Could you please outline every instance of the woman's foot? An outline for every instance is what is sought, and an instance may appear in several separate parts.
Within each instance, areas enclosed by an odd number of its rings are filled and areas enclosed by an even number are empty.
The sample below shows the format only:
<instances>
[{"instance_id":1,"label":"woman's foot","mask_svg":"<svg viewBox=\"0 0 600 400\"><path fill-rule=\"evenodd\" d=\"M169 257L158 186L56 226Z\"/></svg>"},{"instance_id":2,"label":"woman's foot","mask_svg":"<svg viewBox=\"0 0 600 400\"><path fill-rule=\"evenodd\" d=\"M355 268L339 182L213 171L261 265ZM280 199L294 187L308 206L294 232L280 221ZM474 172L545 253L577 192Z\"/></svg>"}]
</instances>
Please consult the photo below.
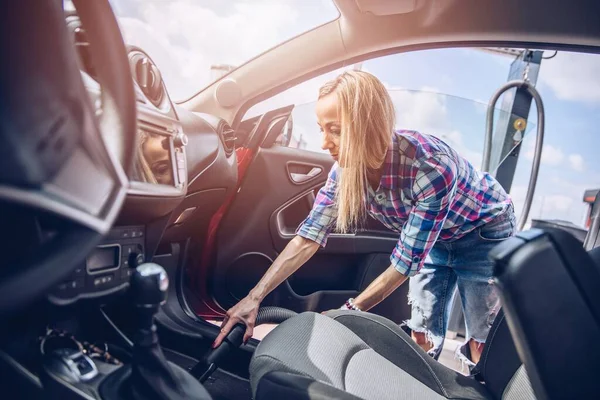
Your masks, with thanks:
<instances>
[{"instance_id":1,"label":"woman's foot","mask_svg":"<svg viewBox=\"0 0 600 400\"><path fill-rule=\"evenodd\" d=\"M471 361L476 364L479 362L485 344L483 343L478 342L472 339L470 340L469 341L469 347L470 351Z\"/></svg>"},{"instance_id":2,"label":"woman's foot","mask_svg":"<svg viewBox=\"0 0 600 400\"><path fill-rule=\"evenodd\" d=\"M424 332L419 332L411 331L411 336L414 341L426 352L428 352L433 348L433 344L429 341L427 340L426 333Z\"/></svg>"}]
</instances>

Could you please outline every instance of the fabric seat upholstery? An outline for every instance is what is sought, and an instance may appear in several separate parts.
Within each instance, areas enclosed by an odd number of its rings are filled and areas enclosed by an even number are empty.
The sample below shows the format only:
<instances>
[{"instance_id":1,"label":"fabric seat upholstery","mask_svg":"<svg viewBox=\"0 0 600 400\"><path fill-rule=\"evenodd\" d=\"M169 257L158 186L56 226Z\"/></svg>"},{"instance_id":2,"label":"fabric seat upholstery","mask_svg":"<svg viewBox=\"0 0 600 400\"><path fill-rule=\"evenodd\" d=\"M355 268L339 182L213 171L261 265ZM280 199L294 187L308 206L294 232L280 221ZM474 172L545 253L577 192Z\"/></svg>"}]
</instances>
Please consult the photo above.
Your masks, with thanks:
<instances>
[{"instance_id":1,"label":"fabric seat upholstery","mask_svg":"<svg viewBox=\"0 0 600 400\"><path fill-rule=\"evenodd\" d=\"M529 377L519 358L502 309L490 330L481 360L473 371L485 385L470 377L466 377L441 365L432 359L398 326L385 318L367 313L336 311L325 316L313 313L303 313L284 322L265 337L255 352L250 367L251 385L255 399L271 398L302 399L441 399L445 398L518 400L535 398ZM587 254L595 262L589 266L585 254L571 255L571 264L578 265L588 272L596 273L600 262L600 248L595 248ZM562 255L572 253L578 244L554 232L560 237L553 241L564 247ZM544 296L538 295L539 300L530 312L544 307ZM549 315L549 325L556 329L555 316ZM531 239L524 233L520 240L524 243ZM529 298L529 286L525 285L523 290ZM574 326L567 326L560 329L579 329ZM562 385L562 380L558 379L555 384ZM531 266L537 272L538 264ZM559 362L554 367L563 368ZM597 381L590 377L588 383ZM546 330L538 333L545 336ZM586 354L584 350L575 354Z\"/></svg>"},{"instance_id":2,"label":"fabric seat upholstery","mask_svg":"<svg viewBox=\"0 0 600 400\"><path fill-rule=\"evenodd\" d=\"M574 398L597 398L600 391L600 382L597 378L597 361L600 357L600 281L599 255L596 249L586 253L580 242L567 232L555 229L534 230L521 233L497 246L490 254L495 263L495 279L499 288L510 329L535 391L542 398L555 399Z\"/></svg>"},{"instance_id":3,"label":"fabric seat upholstery","mask_svg":"<svg viewBox=\"0 0 600 400\"><path fill-rule=\"evenodd\" d=\"M251 385L255 399L269 398L306 399L328 398L351 399L441 399L450 398L473 399L485 399L497 397L480 382L445 367L428 356L405 332L392 322L382 317L368 313L337 311L327 316L309 312L301 314L284 322L266 336L256 350L250 366ZM526 375L512 385L514 393L532 393ZM511 395L511 398L533 398L519 396Z\"/></svg>"}]
</instances>

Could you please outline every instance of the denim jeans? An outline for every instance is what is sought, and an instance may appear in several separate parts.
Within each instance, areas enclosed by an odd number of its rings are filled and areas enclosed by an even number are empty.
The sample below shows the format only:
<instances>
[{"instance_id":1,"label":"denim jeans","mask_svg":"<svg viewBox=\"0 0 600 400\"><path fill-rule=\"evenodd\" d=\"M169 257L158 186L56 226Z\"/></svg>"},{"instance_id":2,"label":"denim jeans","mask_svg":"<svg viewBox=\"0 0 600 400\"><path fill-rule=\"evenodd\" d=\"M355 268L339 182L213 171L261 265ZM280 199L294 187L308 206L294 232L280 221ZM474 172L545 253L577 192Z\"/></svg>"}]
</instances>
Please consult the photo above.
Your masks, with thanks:
<instances>
[{"instance_id":1,"label":"denim jeans","mask_svg":"<svg viewBox=\"0 0 600 400\"><path fill-rule=\"evenodd\" d=\"M514 235L516 231L516 221L512 205L508 210L485 225L470 232L459 239L450 242L438 241L431 250L420 273L409 279L409 302L412 307L411 319L405 323L413 331L426 333L426 339L434 346L428 353L437 359L442 349L449 319L450 301L457 284L462 304L466 328L466 343L471 339L481 343L485 342L490 328L500 308L500 299L492 280L493 272L493 264L488 258L488 254L492 248L502 241Z\"/></svg>"}]
</instances>

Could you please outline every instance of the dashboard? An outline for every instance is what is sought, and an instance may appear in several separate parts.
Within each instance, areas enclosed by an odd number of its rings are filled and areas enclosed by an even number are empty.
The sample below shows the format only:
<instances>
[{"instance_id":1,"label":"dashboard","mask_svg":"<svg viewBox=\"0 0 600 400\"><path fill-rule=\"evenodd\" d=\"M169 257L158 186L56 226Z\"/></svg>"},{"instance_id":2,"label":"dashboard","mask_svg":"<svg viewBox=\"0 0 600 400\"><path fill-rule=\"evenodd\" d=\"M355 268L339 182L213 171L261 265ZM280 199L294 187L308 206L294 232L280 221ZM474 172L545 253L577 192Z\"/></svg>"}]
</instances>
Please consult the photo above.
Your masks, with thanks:
<instances>
[{"instance_id":1,"label":"dashboard","mask_svg":"<svg viewBox=\"0 0 600 400\"><path fill-rule=\"evenodd\" d=\"M72 274L54 288L47 298L56 305L70 304L82 299L99 299L121 292L129 286L129 278L136 266L154 257L164 236L168 236L170 240L184 240L208 227L208 221L237 183L237 163L235 153L235 132L225 121L213 116L194 113L175 104L171 100L159 69L148 54L142 48L127 46L128 56L137 101L137 147L133 165L129 173L130 182L126 201L114 227L99 245L77 268ZM99 109L102 100L100 87L88 49L85 31L75 13L66 14L67 25L77 51L83 81L93 104ZM110 150L111 138L103 138Z\"/></svg>"}]
</instances>

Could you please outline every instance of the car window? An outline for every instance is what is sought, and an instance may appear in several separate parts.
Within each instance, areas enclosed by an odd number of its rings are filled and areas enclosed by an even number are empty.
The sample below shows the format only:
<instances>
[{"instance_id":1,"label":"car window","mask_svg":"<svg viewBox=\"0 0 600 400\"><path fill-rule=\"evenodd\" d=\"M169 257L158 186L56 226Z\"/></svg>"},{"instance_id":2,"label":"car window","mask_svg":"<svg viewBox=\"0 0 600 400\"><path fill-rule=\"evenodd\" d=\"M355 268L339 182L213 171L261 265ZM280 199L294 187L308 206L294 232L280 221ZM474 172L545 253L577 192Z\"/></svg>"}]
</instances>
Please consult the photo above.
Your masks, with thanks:
<instances>
[{"instance_id":1,"label":"car window","mask_svg":"<svg viewBox=\"0 0 600 400\"><path fill-rule=\"evenodd\" d=\"M372 59L349 68L360 68L377 76L388 87L396 108L398 128L411 129L434 135L445 141L477 167L481 168L488 102L497 89L512 79L520 79L520 76L509 76L515 57L522 50L500 51L493 49L475 49L461 48L429 50L398 54ZM583 197L586 190L600 188L600 159L595 154L600 144L600 138L596 133L600 118L600 56L588 54L546 51L535 75L533 67L529 70L544 103L546 119L545 135L538 184L531 208L528 226L532 219L559 219L581 226L585 225L588 209ZM268 110L290 104L295 104L292 116L293 126L289 146L309 151L321 152L321 138L314 110L319 86L343 71L338 70L299 85L252 107L246 115L257 115ZM537 111L533 101L528 116L520 132L514 132L515 143L522 143L510 191L518 215L522 211L533 159L537 125ZM494 138L499 124L516 121L505 105L516 92L511 90L497 102L494 117ZM493 174L502 162L512 162L506 158L515 150L514 145L500 151L495 141L493 151L499 152L492 161L491 170Z\"/></svg>"},{"instance_id":2,"label":"car window","mask_svg":"<svg viewBox=\"0 0 600 400\"><path fill-rule=\"evenodd\" d=\"M484 141L484 131L487 108L487 104L473 100L426 90L415 90L390 88L389 91L396 110L397 129L409 129L434 135L445 141L477 167L481 167ZM296 105L292 113L292 127L291 136L288 147L296 148L321 153L329 153L321 149L321 135L318 127L315 113L316 101L312 101ZM493 121L507 118L507 112L497 107ZM528 135L537 126L532 121L522 132L523 136ZM448 116L459 116L468 114L470 118L451 118ZM502 159L493 164L491 170L495 169ZM283 136L278 143L287 143Z\"/></svg>"}]
</instances>

